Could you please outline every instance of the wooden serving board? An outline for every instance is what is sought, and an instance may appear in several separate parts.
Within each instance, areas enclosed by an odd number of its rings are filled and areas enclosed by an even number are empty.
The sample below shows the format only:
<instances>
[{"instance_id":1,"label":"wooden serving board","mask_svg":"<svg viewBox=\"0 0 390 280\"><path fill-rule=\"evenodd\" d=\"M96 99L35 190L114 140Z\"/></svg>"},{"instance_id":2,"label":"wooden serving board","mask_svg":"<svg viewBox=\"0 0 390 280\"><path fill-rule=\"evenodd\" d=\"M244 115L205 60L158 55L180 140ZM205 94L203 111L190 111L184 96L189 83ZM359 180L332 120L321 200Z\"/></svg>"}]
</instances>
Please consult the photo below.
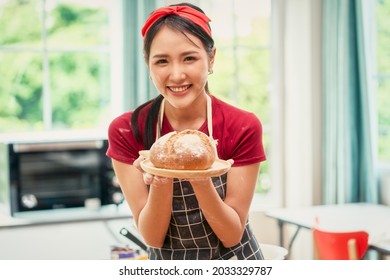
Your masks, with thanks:
<instances>
[{"instance_id":1,"label":"wooden serving board","mask_svg":"<svg viewBox=\"0 0 390 280\"><path fill-rule=\"evenodd\" d=\"M222 175L229 171L231 167L231 162L217 159L209 169L203 170L176 170L157 168L151 163L149 159L147 159L141 162L141 166L144 171L151 174L163 177L175 178L184 179L198 178L213 177Z\"/></svg>"}]
</instances>

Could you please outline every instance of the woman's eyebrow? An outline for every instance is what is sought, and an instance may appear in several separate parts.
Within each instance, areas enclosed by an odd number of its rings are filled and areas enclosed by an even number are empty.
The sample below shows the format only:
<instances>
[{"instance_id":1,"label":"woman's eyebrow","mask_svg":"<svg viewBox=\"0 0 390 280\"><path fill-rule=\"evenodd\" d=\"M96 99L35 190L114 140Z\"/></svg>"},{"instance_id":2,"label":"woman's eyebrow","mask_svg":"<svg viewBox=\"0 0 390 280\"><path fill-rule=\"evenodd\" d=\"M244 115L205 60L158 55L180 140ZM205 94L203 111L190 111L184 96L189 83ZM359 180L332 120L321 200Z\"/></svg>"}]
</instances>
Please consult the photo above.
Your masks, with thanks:
<instances>
[{"instance_id":1,"label":"woman's eyebrow","mask_svg":"<svg viewBox=\"0 0 390 280\"><path fill-rule=\"evenodd\" d=\"M180 55L184 56L196 54L200 53L197 51L186 51L188 52L184 52Z\"/></svg>"},{"instance_id":2,"label":"woman's eyebrow","mask_svg":"<svg viewBox=\"0 0 390 280\"><path fill-rule=\"evenodd\" d=\"M158 58L156 59L161 58L165 58L169 56L165 54L155 54L157 55L153 55L152 58Z\"/></svg>"},{"instance_id":3,"label":"woman's eyebrow","mask_svg":"<svg viewBox=\"0 0 390 280\"><path fill-rule=\"evenodd\" d=\"M181 52L180 56L184 56L197 54L200 52L196 51L187 51L182 53ZM154 59L156 59L169 57L169 55L165 54L156 54L151 57Z\"/></svg>"}]
</instances>

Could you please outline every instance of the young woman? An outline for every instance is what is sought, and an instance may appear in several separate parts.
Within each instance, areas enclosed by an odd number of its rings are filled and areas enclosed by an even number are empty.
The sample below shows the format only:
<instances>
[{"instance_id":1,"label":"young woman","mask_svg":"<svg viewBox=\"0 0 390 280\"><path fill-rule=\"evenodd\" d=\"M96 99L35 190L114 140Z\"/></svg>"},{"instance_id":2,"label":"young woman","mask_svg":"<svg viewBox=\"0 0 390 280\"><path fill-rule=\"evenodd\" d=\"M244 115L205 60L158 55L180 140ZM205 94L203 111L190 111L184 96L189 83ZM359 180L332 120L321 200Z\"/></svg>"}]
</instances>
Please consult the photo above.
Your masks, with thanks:
<instances>
[{"instance_id":1,"label":"young woman","mask_svg":"<svg viewBox=\"0 0 390 280\"><path fill-rule=\"evenodd\" d=\"M208 75L212 73L216 51L209 24L210 19L196 6L186 3L156 9L145 22L142 32L144 39L144 56L152 80L160 95L132 111L125 113L113 120L109 128L109 148L106 154L112 158L113 166L126 200L133 214L135 223L145 242L149 247L149 259L264 259L258 244L248 224L248 213L255 189L260 163L266 159L262 143L262 125L255 115L232 106L214 97L209 91L207 82ZM228 173L218 177L181 180L156 176L144 173L139 164L144 158L138 155L139 150L149 149L158 137L172 131L180 131L185 129L195 129L203 132L217 140L217 151L219 159L235 161Z\"/></svg>"}]
</instances>

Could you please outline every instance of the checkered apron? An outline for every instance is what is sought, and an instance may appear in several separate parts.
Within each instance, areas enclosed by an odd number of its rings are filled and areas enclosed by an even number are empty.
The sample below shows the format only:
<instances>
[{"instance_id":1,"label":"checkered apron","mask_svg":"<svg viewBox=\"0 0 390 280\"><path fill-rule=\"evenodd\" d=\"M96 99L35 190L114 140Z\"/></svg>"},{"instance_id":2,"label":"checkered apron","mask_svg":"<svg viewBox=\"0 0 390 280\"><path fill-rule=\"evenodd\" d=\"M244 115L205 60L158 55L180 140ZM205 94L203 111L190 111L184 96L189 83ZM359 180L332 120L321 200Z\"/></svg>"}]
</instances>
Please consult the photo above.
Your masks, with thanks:
<instances>
[{"instance_id":1,"label":"checkered apron","mask_svg":"<svg viewBox=\"0 0 390 280\"><path fill-rule=\"evenodd\" d=\"M162 248L148 247L148 254L150 260L186 260L233 259L264 259L258 243L247 221L243 236L239 244L229 248L224 247L222 243L213 231L203 215L192 187L188 181L184 180L174 179L173 193L172 212L171 218L167 234ZM224 200L226 195L226 184L227 174L211 178L215 188L222 200ZM207 104L208 126L210 137L212 137L211 100L208 96ZM163 113L161 108L160 113L160 119L162 119ZM158 128L158 135L160 134L160 128Z\"/></svg>"},{"instance_id":2,"label":"checkered apron","mask_svg":"<svg viewBox=\"0 0 390 280\"><path fill-rule=\"evenodd\" d=\"M162 248L156 248L150 247L148 250L149 259L156 260L192 260L197 259L201 260L218 259L229 259L233 258L242 259L264 259L257 242L247 222L245 230L240 243L230 248L225 248L211 228L202 213L191 185L188 181L184 181L175 179L174 182L173 206L171 219L167 234ZM218 177L213 177L212 180L217 191L221 198L224 199L226 194L226 174Z\"/></svg>"}]
</instances>

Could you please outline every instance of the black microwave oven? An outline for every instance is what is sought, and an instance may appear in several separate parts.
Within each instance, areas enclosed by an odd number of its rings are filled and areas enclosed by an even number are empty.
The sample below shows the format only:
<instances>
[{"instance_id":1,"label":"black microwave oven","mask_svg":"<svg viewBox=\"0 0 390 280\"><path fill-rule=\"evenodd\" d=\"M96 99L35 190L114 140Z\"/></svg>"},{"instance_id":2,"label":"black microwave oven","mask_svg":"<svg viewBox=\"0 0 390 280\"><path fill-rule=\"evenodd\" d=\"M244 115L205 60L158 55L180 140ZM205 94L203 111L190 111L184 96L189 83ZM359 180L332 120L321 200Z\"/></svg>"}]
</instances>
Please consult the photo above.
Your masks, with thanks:
<instances>
[{"instance_id":1,"label":"black microwave oven","mask_svg":"<svg viewBox=\"0 0 390 280\"><path fill-rule=\"evenodd\" d=\"M110 204L120 204L123 200L123 196L114 174L111 161L106 155L108 143L107 139L101 138L70 139L42 140L29 141L23 140L2 142L0 148L1 157L0 162L0 202L8 208L12 216L16 213L29 211L81 207L98 207Z\"/></svg>"}]
</instances>

